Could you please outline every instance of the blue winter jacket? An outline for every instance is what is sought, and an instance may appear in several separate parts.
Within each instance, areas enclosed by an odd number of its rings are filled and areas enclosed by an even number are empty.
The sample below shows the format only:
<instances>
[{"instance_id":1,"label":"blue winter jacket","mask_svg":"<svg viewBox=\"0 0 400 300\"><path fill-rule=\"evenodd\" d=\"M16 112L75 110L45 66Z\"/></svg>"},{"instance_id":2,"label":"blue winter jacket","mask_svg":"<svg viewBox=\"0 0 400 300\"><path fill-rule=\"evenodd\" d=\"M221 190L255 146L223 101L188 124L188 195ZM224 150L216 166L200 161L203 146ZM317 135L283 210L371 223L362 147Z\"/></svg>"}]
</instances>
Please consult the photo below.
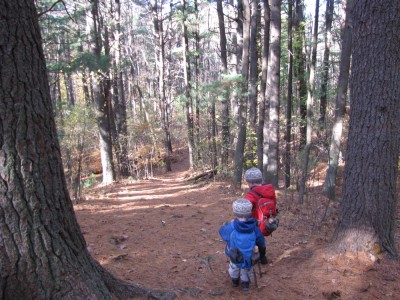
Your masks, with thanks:
<instances>
[{"instance_id":1,"label":"blue winter jacket","mask_svg":"<svg viewBox=\"0 0 400 300\"><path fill-rule=\"evenodd\" d=\"M231 234L234 229L240 233L250 233L255 230L256 239L255 244L260 248L266 248L266 243L264 237L261 232L257 225L257 220L253 218L250 218L245 221L241 221L237 219L229 223L224 225L219 229L219 233L223 240L227 243L225 249L225 253L229 258L229 247Z\"/></svg>"}]
</instances>

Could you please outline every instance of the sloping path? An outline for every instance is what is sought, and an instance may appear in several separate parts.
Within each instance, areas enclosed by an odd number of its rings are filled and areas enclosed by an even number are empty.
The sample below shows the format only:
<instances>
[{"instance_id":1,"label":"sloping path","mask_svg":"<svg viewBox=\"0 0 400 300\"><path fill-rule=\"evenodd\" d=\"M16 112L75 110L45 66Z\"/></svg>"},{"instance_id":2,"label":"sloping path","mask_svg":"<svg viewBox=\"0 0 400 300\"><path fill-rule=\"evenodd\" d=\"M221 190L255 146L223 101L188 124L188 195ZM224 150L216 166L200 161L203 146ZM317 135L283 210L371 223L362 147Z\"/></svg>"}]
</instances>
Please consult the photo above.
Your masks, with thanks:
<instances>
[{"instance_id":1,"label":"sloping path","mask_svg":"<svg viewBox=\"0 0 400 300\"><path fill-rule=\"evenodd\" d=\"M227 273L227 260L223 252L224 246L218 235L218 229L226 221L231 219L231 202L241 196L243 192L231 190L229 183L221 181L198 184L192 184L186 180L188 173L187 153L183 151L177 155L178 160L173 166L173 171L158 178L95 188L89 191L86 196L87 200L75 206L76 214L92 255L103 265L119 277L151 288L175 291L179 299L340 299L395 299L387 297L399 294L399 265L384 265L371 267L352 261L342 261L333 259L319 250L327 244L331 230L329 222L318 231L311 226L315 211L306 205L300 209L296 207L280 193L281 225L272 237L267 238L267 255L271 261L270 265L262 266L262 278L257 274L258 288L252 286L251 291L245 294L239 289L232 288ZM382 279L382 274L386 274L388 280Z\"/></svg>"}]
</instances>

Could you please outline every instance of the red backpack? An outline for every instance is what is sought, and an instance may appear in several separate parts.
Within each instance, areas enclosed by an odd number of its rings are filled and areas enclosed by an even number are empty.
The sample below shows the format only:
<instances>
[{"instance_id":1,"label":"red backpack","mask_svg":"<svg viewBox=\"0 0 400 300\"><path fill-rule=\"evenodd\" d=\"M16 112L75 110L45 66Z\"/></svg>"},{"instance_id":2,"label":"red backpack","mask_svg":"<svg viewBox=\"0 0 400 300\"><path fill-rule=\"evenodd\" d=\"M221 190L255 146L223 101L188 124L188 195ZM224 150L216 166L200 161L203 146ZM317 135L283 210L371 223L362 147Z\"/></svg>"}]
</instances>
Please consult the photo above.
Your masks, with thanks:
<instances>
[{"instance_id":1,"label":"red backpack","mask_svg":"<svg viewBox=\"0 0 400 300\"><path fill-rule=\"evenodd\" d=\"M254 212L254 216L259 222L259 227L261 231L264 236L268 236L269 235L278 228L279 222L278 218L276 217L278 213L277 205L277 201L275 191L272 185L270 184L266 186L268 186L268 195L264 196L260 194L253 190L249 191L254 194L259 198L255 205Z\"/></svg>"}]
</instances>

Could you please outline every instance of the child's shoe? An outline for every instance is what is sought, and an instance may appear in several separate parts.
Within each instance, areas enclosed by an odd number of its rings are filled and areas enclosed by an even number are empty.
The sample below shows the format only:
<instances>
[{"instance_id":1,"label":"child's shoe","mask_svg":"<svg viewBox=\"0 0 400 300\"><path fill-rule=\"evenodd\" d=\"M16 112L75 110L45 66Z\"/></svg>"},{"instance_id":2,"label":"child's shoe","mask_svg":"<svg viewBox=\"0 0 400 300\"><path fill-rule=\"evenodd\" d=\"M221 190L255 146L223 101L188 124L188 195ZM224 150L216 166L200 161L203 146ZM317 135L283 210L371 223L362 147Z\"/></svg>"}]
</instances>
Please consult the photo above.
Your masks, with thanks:
<instances>
[{"instance_id":1,"label":"child's shoe","mask_svg":"<svg viewBox=\"0 0 400 300\"><path fill-rule=\"evenodd\" d=\"M248 282L242 281L241 286L242 286L242 290L246 292L249 291L250 287L250 283L251 282L247 281Z\"/></svg>"},{"instance_id":2,"label":"child's shoe","mask_svg":"<svg viewBox=\"0 0 400 300\"><path fill-rule=\"evenodd\" d=\"M239 278L232 278L232 286L234 287L238 287L239 285Z\"/></svg>"},{"instance_id":3,"label":"child's shoe","mask_svg":"<svg viewBox=\"0 0 400 300\"><path fill-rule=\"evenodd\" d=\"M266 256L264 255L265 256L261 256L260 259L261 264L265 265L268 264L268 260Z\"/></svg>"}]
</instances>

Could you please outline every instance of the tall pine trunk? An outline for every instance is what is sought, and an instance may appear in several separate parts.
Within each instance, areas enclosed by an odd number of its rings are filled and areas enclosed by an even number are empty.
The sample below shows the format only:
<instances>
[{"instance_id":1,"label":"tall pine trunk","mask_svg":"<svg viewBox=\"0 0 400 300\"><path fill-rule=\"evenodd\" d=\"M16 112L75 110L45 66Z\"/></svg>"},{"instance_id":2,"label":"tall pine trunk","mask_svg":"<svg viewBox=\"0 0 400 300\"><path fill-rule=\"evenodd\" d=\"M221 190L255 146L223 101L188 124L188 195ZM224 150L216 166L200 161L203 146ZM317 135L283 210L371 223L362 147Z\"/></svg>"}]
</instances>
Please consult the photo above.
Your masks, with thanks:
<instances>
[{"instance_id":1,"label":"tall pine trunk","mask_svg":"<svg viewBox=\"0 0 400 300\"><path fill-rule=\"evenodd\" d=\"M285 148L285 187L289 189L291 182L291 147L292 125L292 112L293 90L293 35L292 31L293 25L293 0L289 0L288 7L288 53L289 57L288 66L288 84L287 97L286 120Z\"/></svg>"},{"instance_id":2,"label":"tall pine trunk","mask_svg":"<svg viewBox=\"0 0 400 300\"><path fill-rule=\"evenodd\" d=\"M324 38L325 46L323 60L322 79L321 86L320 109L319 126L322 131L325 127L325 123L327 106L329 74L329 67L330 45L330 38L331 34L333 17L334 9L334 0L326 0L325 27Z\"/></svg>"},{"instance_id":3,"label":"tall pine trunk","mask_svg":"<svg viewBox=\"0 0 400 300\"><path fill-rule=\"evenodd\" d=\"M268 100L269 98L266 94L267 87L266 89L268 66L269 47L270 29L270 8L268 0L263 0L264 8L264 29L263 27L264 35L262 49L262 58L260 90L260 101L257 134L257 146L258 168L263 171L264 165L267 166L268 140L269 140L268 136L269 114L269 104Z\"/></svg>"},{"instance_id":4,"label":"tall pine trunk","mask_svg":"<svg viewBox=\"0 0 400 300\"><path fill-rule=\"evenodd\" d=\"M222 174L228 174L228 165L230 142L230 128L229 124L230 118L229 114L230 110L230 94L229 89L223 89L222 101L221 106L222 106L221 119L222 134L221 155L221 162ZM220 41L221 62L221 66L222 80L224 80L223 76L227 74L228 70L227 47L227 42L225 28L223 7L222 0L217 0L217 9L219 25Z\"/></svg>"},{"instance_id":5,"label":"tall pine trunk","mask_svg":"<svg viewBox=\"0 0 400 300\"><path fill-rule=\"evenodd\" d=\"M343 120L346 109L346 100L349 77L349 73L351 61L352 37L352 27L351 23L352 5L352 0L348 0L345 9L345 23L342 29L342 45L339 70L338 89L335 101L335 113L329 152L329 158L328 167L325 178L323 194L330 199L334 199L335 197L336 178L339 162L339 158L343 128Z\"/></svg>"},{"instance_id":6,"label":"tall pine trunk","mask_svg":"<svg viewBox=\"0 0 400 300\"><path fill-rule=\"evenodd\" d=\"M239 99L238 122L239 129L236 147L234 157L234 172L233 179L236 186L240 186L241 184L243 170L244 158L244 152L246 140L247 112L247 101L248 84L249 62L249 54L250 32L250 15L251 17L249 0L243 0L243 13L244 17L243 22L243 52L242 57L241 80L241 94Z\"/></svg>"},{"instance_id":7,"label":"tall pine trunk","mask_svg":"<svg viewBox=\"0 0 400 300\"><path fill-rule=\"evenodd\" d=\"M281 48L280 44L281 40L281 0L270 0L271 18L271 38L268 68L268 78L267 83L270 100L269 116L270 121L269 130L270 134L269 139L267 172L263 172L263 181L266 183L270 183L277 187L279 186L278 180L279 160L279 119L280 97L280 60Z\"/></svg>"},{"instance_id":8,"label":"tall pine trunk","mask_svg":"<svg viewBox=\"0 0 400 300\"><path fill-rule=\"evenodd\" d=\"M305 191L308 174L309 157L312 146L313 114L313 106L315 90L316 63L317 51L318 30L319 10L319 0L316 0L315 8L314 23L314 28L312 42L312 50L310 68L309 80L309 84L307 90L307 118L306 141L306 145L301 154L301 172L298 196L298 203L302 205Z\"/></svg>"},{"instance_id":9,"label":"tall pine trunk","mask_svg":"<svg viewBox=\"0 0 400 300\"><path fill-rule=\"evenodd\" d=\"M188 31L186 22L187 20L186 16L187 12L187 4L186 0L181 0L182 18L182 24L183 32L182 36L183 54L184 85L185 105L185 109L188 140L189 156L189 162L190 168L194 167L196 159L195 154L194 123L193 104L192 96L191 77L191 73L189 51L189 42Z\"/></svg>"},{"instance_id":10,"label":"tall pine trunk","mask_svg":"<svg viewBox=\"0 0 400 300\"><path fill-rule=\"evenodd\" d=\"M92 79L93 81L93 90L94 102L96 110L96 119L99 130L99 139L101 159L102 166L103 184L109 184L115 181L115 175L113 163L112 142L111 136L110 115L110 100L108 96L110 90L106 91L109 87L103 73L100 69L100 62L102 58L102 49L101 30L99 14L99 8L98 1L96 0L92 4L92 20L91 27L92 41L91 46L93 55L96 59L98 71L94 75Z\"/></svg>"}]
</instances>

